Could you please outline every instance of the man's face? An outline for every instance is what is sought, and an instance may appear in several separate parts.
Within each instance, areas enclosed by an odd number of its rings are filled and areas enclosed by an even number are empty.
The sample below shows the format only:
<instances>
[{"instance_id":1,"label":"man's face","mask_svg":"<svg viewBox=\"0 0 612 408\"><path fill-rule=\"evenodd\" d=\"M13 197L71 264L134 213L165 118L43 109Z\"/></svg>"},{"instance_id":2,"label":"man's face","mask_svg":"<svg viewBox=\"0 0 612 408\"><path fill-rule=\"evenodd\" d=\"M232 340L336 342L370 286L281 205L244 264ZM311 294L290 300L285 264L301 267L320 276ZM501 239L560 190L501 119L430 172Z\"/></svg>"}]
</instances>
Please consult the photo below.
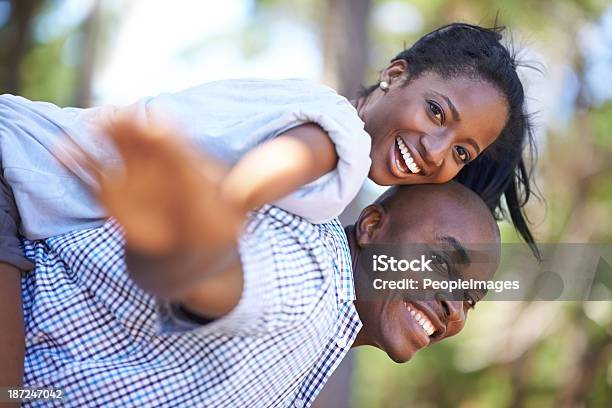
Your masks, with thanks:
<instances>
[{"instance_id":1,"label":"man's face","mask_svg":"<svg viewBox=\"0 0 612 408\"><path fill-rule=\"evenodd\" d=\"M498 243L498 236L486 208L484 213L452 196L425 191L419 195L420 189L411 189L412 193L387 209L377 205L368 207L363 213L356 227L356 233L360 246L370 244L392 244L396 245L423 244L430 248L440 247L448 250L449 246L456 248L474 243ZM402 301L397 298L366 301L357 300L355 304L364 326L357 339L357 343L373 345L383 350L396 362L407 362L418 350L456 334L463 329L468 312L484 293L466 291L464 300L450 300L447 293L428 293L426 299L438 299L423 301L406 299ZM497 266L497 258L491 263L480 263L467 262L453 263L454 274L462 279L486 280L492 277Z\"/></svg>"}]
</instances>

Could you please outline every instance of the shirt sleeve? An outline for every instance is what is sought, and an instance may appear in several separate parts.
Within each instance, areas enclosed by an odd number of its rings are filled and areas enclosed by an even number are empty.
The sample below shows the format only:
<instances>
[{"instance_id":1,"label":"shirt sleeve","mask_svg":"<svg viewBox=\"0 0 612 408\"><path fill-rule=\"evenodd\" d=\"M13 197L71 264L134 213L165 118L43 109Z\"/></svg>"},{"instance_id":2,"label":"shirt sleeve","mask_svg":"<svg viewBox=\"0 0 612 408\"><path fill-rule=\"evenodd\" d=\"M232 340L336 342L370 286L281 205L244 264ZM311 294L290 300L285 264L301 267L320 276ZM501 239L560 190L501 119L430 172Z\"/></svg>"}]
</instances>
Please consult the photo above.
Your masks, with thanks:
<instances>
[{"instance_id":1,"label":"shirt sleeve","mask_svg":"<svg viewBox=\"0 0 612 408\"><path fill-rule=\"evenodd\" d=\"M265 334L288 328L308 317L315 306L329 290L333 290L333 275L328 254L320 243L314 236L314 230L306 221L273 207L267 206L253 215L240 241L239 249L244 276L244 288L238 305L227 315L214 320L198 319L175 303L166 301L157 301L158 323L158 331L163 334L181 333L195 331L199 333L235 336L249 336ZM277 217L284 214L289 216L284 221Z\"/></svg>"},{"instance_id":2,"label":"shirt sleeve","mask_svg":"<svg viewBox=\"0 0 612 408\"><path fill-rule=\"evenodd\" d=\"M326 132L334 144L338 157L338 162L335 169L316 180L301 187L293 193L274 203L278 207L300 216L313 223L324 223L338 217L341 213L357 194L366 178L371 165L370 152L371 139L363 128L363 123L358 116L354 107L345 99L337 95L335 101L322 101L321 105L309 104L295 108L287 114L289 123L293 122L297 125L305 123L316 123Z\"/></svg>"},{"instance_id":3,"label":"shirt sleeve","mask_svg":"<svg viewBox=\"0 0 612 408\"><path fill-rule=\"evenodd\" d=\"M316 123L327 133L334 145L339 159L335 169L274 203L278 207L306 219L312 223L324 223L338 216L356 195L367 177L370 167L370 152L371 140L357 111L348 100L329 87L303 80L226 80L202 85L174 94L164 94L138 104L138 110L152 117L173 117L192 141L213 156L233 165L251 150L293 128L308 123Z\"/></svg>"},{"instance_id":4,"label":"shirt sleeve","mask_svg":"<svg viewBox=\"0 0 612 408\"><path fill-rule=\"evenodd\" d=\"M23 271L27 271L34 267L33 263L25 257L21 248L18 232L19 217L11 190L5 180L3 175L0 174L0 262L4 262L10 264Z\"/></svg>"}]
</instances>

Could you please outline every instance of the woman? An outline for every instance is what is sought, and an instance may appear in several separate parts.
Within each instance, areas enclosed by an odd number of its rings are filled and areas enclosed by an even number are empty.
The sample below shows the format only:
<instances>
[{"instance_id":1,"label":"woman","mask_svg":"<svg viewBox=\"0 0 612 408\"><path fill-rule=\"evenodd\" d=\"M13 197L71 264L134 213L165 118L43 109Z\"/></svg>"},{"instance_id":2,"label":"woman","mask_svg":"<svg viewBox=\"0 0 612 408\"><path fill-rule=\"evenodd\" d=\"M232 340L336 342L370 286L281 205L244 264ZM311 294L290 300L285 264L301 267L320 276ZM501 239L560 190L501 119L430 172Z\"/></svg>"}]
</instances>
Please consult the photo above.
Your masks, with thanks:
<instances>
[{"instance_id":1,"label":"woman","mask_svg":"<svg viewBox=\"0 0 612 408\"><path fill-rule=\"evenodd\" d=\"M21 215L22 231L27 238L36 239L101 224L106 214L87 193L86 180L91 180L91 170L97 173L102 203L125 226L131 248L168 253L179 247L232 239L236 228L211 228L210 232L194 227L193 212L197 210L198 187L207 173L193 175L198 157L184 147L183 143L170 138L146 139L149 133L164 135L168 132L150 126L149 118L171 112L190 141L231 166L214 168L223 173L222 194L228 203L226 220L240 220L245 211L268 201L317 223L337 216L355 195L366 176L381 185L431 183L442 183L455 178L478 193L493 212L503 212L500 202L504 195L510 217L522 237L535 248L522 209L532 191L521 152L530 139L530 126L525 112L523 87L516 72L517 63L501 42L500 30L453 23L428 34L400 54L380 73L380 81L350 103L327 88L301 81L221 81L176 94L147 98L119 112L131 119L116 119L118 109L107 107L84 110L57 107L8 96L0 98L0 113L7 116L0 125L3 171ZM101 127L108 129L125 161L126 178L109 179L99 164L119 164L119 156L101 139L93 137ZM155 164L134 152L154 145L175 153L165 164L176 164L175 169L149 167L151 177L143 177L142 165ZM65 161L71 171L66 170L55 158L58 136L68 135L85 153L71 154ZM3 214L8 254L14 254L20 243L13 233L18 220ZM172 191L172 176L187 177L193 190ZM169 199L154 202L146 199L155 188ZM20 289L12 282L2 286L2 290L12 294ZM0 261L19 267L13 256L0 255Z\"/></svg>"},{"instance_id":2,"label":"woman","mask_svg":"<svg viewBox=\"0 0 612 408\"><path fill-rule=\"evenodd\" d=\"M522 155L523 148L530 139L530 127L525 113L523 88L516 72L516 62L502 44L499 31L465 24L452 24L428 34L397 56L380 74L380 83L369 88L357 99L350 102L328 88L304 81L229 80L206 84L177 93L145 98L127 108L60 109L54 106L9 96L0 97L0 112L5 113L11 124L4 124L1 150L5 177L12 188L22 217L24 235L31 239L43 238L76 229L100 224L106 215L87 194L83 180L89 179L80 167L69 165L79 178L64 169L52 156L57 154L56 142L66 135L97 161L106 165L119 163L119 156L96 135L100 126L108 128L121 116L150 125L151 120L172 117L192 143L231 166L224 183L223 194L241 210L271 202L312 222L324 222L339 215L354 197L366 176L380 185L440 183L456 178L478 193L493 211L501 211L500 200L504 194L511 218L522 237L532 245L533 241L521 209L529 197L530 187Z\"/></svg>"}]
</instances>

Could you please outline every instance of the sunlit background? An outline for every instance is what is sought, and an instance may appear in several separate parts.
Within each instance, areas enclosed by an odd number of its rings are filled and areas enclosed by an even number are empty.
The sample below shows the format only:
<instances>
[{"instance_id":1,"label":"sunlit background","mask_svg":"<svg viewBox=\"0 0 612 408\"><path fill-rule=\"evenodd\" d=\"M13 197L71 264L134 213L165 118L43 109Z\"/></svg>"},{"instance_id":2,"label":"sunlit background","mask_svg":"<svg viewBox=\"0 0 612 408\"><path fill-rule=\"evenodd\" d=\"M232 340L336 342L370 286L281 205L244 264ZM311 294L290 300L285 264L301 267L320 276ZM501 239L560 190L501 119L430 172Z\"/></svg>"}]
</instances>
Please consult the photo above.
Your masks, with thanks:
<instances>
[{"instance_id":1,"label":"sunlit background","mask_svg":"<svg viewBox=\"0 0 612 408\"><path fill-rule=\"evenodd\" d=\"M545 201L531 203L529 210L539 242L612 242L612 6L603 0L522 0L508 1L424 0L402 1L368 0L301 0L297 1L253 0L0 0L0 91L71 106L128 103L147 95L178 90L207 81L238 77L307 78L328 84L351 99L361 87L376 82L378 72L392 57L427 31L454 20L492 25L496 18L511 29L506 33L525 61L541 70L521 70L535 122L539 157L536 178ZM481 302L461 335L419 353L409 364L396 365L374 348L352 351L352 364L346 365L318 402L318 406L391 407L612 407L612 302ZM354 218L356 209L369 202L381 189L368 184L344 220ZM511 226L502 223L504 241L517 240Z\"/></svg>"}]
</instances>

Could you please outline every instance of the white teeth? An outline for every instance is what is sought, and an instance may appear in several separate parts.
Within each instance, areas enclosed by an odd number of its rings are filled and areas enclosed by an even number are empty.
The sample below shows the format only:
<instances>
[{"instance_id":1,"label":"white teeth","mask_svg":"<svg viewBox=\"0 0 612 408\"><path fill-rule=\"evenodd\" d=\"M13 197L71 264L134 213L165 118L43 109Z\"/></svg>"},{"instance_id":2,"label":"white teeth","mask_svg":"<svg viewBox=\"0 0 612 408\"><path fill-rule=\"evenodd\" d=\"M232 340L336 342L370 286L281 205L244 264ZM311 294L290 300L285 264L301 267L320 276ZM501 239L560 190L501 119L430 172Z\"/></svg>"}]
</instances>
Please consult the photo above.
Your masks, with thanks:
<instances>
[{"instance_id":1,"label":"white teeth","mask_svg":"<svg viewBox=\"0 0 612 408\"><path fill-rule=\"evenodd\" d=\"M396 136L396 141L406 165L411 172L417 174L421 172L420 167L415 163L406 146L402 139Z\"/></svg>"},{"instance_id":2,"label":"white teeth","mask_svg":"<svg viewBox=\"0 0 612 408\"><path fill-rule=\"evenodd\" d=\"M405 152L404 154L403 152L403 157L407 165L412 164L414 161L412 157L411 157L409 153Z\"/></svg>"},{"instance_id":3,"label":"white teeth","mask_svg":"<svg viewBox=\"0 0 612 408\"><path fill-rule=\"evenodd\" d=\"M427 334L429 336L433 335L435 332L433 325L426 316L422 315L421 313L416 311L409 305L405 303L405 304L411 315L423 329Z\"/></svg>"}]
</instances>

